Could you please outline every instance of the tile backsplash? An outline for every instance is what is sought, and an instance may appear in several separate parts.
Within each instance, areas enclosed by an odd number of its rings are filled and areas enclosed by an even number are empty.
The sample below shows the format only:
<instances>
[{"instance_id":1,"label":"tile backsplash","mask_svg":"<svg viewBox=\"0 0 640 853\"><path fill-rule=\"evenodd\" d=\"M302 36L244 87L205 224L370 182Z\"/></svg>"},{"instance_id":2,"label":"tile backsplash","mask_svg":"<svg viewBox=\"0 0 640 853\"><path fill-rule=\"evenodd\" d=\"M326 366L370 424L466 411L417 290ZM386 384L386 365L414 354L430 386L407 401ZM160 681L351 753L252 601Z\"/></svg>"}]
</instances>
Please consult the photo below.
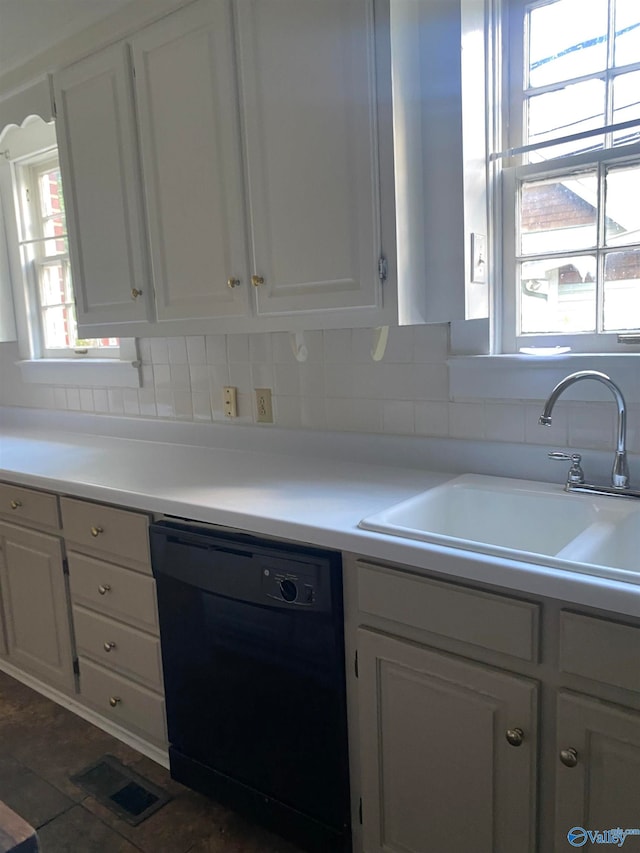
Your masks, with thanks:
<instances>
[{"instance_id":1,"label":"tile backsplash","mask_svg":"<svg viewBox=\"0 0 640 853\"><path fill-rule=\"evenodd\" d=\"M605 403L558 403L551 428L543 430L537 425L540 403L517 400L491 401L450 399L448 376L448 325L390 328L386 350L381 361L372 360L373 332L367 329L311 331L297 337L289 333L242 334L138 339L142 384L140 388L54 386L22 383L16 344L0 344L0 404L113 415L205 422L226 422L222 407L222 389L226 384L238 388L238 417L234 423L255 423L253 388L272 388L275 424L282 427L338 430L539 444L557 447L575 446L606 450L613 447L615 432L615 406ZM639 407L630 407L629 449L638 453L640 438L634 424L640 420ZM306 351L306 359L298 362L295 352L301 343Z\"/></svg>"}]
</instances>

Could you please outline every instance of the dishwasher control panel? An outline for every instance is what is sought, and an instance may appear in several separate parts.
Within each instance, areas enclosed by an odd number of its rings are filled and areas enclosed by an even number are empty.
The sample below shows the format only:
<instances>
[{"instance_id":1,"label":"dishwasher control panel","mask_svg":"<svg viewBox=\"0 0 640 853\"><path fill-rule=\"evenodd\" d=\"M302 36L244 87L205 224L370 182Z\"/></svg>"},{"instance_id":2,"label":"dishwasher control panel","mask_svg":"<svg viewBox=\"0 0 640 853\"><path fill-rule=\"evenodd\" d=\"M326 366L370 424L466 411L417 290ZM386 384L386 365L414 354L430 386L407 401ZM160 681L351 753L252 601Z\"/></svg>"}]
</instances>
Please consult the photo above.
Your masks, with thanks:
<instances>
[{"instance_id":1,"label":"dishwasher control panel","mask_svg":"<svg viewBox=\"0 0 640 853\"><path fill-rule=\"evenodd\" d=\"M299 564L283 565L282 561L264 561L262 567L262 585L263 593L270 599L292 605L307 607L313 607L317 605L319 595L317 567Z\"/></svg>"}]
</instances>

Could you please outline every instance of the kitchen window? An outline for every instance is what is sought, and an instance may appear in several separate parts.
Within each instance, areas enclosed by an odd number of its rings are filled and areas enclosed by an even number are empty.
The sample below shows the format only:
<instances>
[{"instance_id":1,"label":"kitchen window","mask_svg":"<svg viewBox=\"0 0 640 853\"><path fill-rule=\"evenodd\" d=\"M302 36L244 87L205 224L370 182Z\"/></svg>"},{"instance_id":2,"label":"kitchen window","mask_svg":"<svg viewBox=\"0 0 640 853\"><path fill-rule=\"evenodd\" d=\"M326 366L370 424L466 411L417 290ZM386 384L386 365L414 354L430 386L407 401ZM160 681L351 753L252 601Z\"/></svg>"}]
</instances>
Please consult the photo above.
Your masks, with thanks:
<instances>
[{"instance_id":1,"label":"kitchen window","mask_svg":"<svg viewBox=\"0 0 640 853\"><path fill-rule=\"evenodd\" d=\"M119 356L119 338L83 339L78 336L72 280L70 267L63 192L57 151L49 151L37 157L20 163L16 167L16 182L20 203L21 223L20 244L22 263L36 324L36 339L40 358L76 358L80 357L115 358Z\"/></svg>"},{"instance_id":2,"label":"kitchen window","mask_svg":"<svg viewBox=\"0 0 640 853\"><path fill-rule=\"evenodd\" d=\"M575 352L624 352L620 336L640 335L640 70L640 5L637 0L545 0L532 3L515 0L503 3L502 36L505 46L501 95L505 150L493 158L501 197L497 201L502 269L502 350L508 353L543 347L568 347Z\"/></svg>"}]
</instances>

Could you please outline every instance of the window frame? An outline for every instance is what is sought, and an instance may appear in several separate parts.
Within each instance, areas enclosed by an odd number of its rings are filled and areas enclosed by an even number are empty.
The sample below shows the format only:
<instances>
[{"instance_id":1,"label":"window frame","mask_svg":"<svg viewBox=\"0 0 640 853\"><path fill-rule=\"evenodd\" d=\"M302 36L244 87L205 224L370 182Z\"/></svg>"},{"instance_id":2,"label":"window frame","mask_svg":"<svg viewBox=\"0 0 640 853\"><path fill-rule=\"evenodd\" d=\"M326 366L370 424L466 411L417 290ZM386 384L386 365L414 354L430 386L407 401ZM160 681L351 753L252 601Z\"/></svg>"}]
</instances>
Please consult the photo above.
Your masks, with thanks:
<instances>
[{"instance_id":1,"label":"window frame","mask_svg":"<svg viewBox=\"0 0 640 853\"><path fill-rule=\"evenodd\" d=\"M493 350L506 354L519 354L521 347L538 348L570 347L572 353L630 353L630 346L619 341L619 335L627 332L601 332L529 334L519 334L519 297L517 285L517 273L519 240L517 214L519 183L524 178L542 178L563 175L590 167L597 169L626 164L630 162L640 163L640 142L596 150L549 160L540 164L522 163L522 156L504 157L498 154L490 165L494 209L493 238L494 278ZM506 37L502 63L493 75L493 89L501 108L494 138L500 142L492 148L507 152L522 145L525 116L525 62L526 16L529 9L552 4L551 0L494 0L492 32L496 38L496 20ZM640 70L640 62L622 67L628 70ZM593 251L586 249L572 252L573 256ZM602 300L600 283L597 299ZM603 215L599 206L596 215Z\"/></svg>"}]
</instances>

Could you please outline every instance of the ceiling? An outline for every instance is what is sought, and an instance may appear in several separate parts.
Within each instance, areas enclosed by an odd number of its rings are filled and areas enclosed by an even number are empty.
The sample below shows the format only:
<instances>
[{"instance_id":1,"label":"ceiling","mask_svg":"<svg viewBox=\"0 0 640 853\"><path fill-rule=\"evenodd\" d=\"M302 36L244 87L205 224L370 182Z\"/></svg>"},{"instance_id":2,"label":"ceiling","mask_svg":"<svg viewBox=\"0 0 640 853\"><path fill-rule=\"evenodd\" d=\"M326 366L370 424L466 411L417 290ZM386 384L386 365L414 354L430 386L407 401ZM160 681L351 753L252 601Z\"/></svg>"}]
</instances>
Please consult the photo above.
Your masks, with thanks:
<instances>
[{"instance_id":1,"label":"ceiling","mask_svg":"<svg viewBox=\"0 0 640 853\"><path fill-rule=\"evenodd\" d=\"M56 43L81 31L92 24L108 16L131 1L129 0L0 0L0 74L9 71L41 53Z\"/></svg>"}]
</instances>

